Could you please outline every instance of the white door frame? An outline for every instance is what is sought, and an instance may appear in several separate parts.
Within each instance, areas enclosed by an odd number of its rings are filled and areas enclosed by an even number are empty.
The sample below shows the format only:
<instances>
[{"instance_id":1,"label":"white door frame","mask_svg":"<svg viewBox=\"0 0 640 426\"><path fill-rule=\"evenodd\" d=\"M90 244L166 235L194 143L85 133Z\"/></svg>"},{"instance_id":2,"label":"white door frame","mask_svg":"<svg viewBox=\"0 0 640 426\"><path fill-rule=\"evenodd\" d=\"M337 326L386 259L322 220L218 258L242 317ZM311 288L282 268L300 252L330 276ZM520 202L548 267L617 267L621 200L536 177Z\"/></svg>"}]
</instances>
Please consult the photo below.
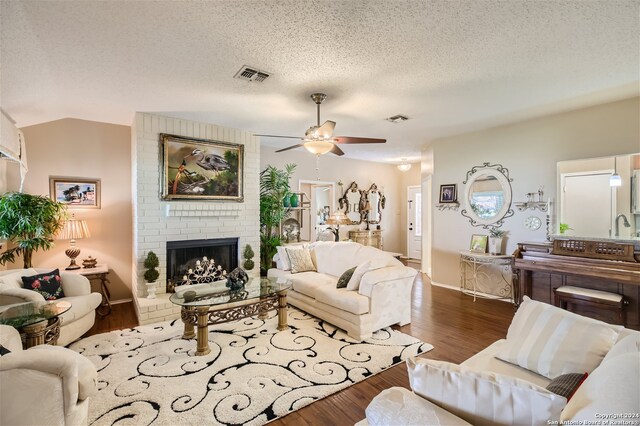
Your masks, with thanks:
<instances>
[{"instance_id":1,"label":"white door frame","mask_svg":"<svg viewBox=\"0 0 640 426\"><path fill-rule=\"evenodd\" d=\"M417 189L420 194L422 193L421 189L421 185L412 185L407 187L407 224L407 228L406 230L407 234L407 240L406 253L408 258L415 258L411 256L412 252L411 248L412 242L411 240L416 238L412 238L410 228L412 222L415 229L415 223L413 215L413 209L409 207L411 200L410 194L412 191ZM422 251L422 243L420 243L420 254ZM415 209L415 204L411 206ZM422 227L422 223L420 223L421 229ZM421 218L419 220L423 221ZM419 238L422 239L422 236Z\"/></svg>"},{"instance_id":2,"label":"white door frame","mask_svg":"<svg viewBox=\"0 0 640 426\"><path fill-rule=\"evenodd\" d=\"M317 207L315 204L315 198L313 195L314 186L330 186L330 194L329 198L330 208L330 214L334 213L336 200L335 197L335 182L314 180L305 180L299 179L298 190L301 191L301 186L307 184L311 186L310 199L311 204L309 210L310 239L312 242L316 240L317 236L317 232L315 224L315 212L317 211Z\"/></svg>"},{"instance_id":3,"label":"white door frame","mask_svg":"<svg viewBox=\"0 0 640 426\"><path fill-rule=\"evenodd\" d=\"M428 175L422 181L422 271L431 279L432 263L431 255L432 247L432 184L432 175Z\"/></svg>"}]
</instances>

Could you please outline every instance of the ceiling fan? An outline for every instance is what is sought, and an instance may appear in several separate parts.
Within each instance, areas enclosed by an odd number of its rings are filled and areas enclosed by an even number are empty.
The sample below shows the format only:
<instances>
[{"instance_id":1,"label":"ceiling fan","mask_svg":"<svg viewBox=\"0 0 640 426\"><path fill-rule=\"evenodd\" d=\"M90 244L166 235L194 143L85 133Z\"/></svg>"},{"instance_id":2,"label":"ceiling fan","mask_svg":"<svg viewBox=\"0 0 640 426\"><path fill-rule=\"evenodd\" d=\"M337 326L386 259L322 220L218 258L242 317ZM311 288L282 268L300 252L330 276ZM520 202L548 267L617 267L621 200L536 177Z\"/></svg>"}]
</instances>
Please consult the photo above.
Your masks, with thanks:
<instances>
[{"instance_id":1,"label":"ceiling fan","mask_svg":"<svg viewBox=\"0 0 640 426\"><path fill-rule=\"evenodd\" d=\"M305 133L304 137L283 136L275 135L255 135L257 136L283 138L300 139L304 142L275 151L282 152L300 147L304 147L310 152L319 156L329 152L339 156L345 155L338 145L339 144L385 143L386 139L367 138L359 137L349 137L339 136L333 137L333 132L336 122L327 120L320 126L320 105L328 96L322 93L314 93L309 96L317 104L317 125L310 127Z\"/></svg>"}]
</instances>

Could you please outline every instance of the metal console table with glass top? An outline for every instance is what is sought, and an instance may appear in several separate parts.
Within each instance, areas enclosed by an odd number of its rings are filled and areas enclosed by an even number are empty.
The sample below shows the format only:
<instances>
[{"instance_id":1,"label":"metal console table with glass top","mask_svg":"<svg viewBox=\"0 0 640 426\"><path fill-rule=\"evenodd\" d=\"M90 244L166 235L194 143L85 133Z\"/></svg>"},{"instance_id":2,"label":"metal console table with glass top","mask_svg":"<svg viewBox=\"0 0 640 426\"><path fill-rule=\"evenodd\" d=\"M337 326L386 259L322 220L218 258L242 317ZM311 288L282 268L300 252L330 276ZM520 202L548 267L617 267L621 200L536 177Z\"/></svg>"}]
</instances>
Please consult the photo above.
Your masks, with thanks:
<instances>
[{"instance_id":1,"label":"metal console table with glass top","mask_svg":"<svg viewBox=\"0 0 640 426\"><path fill-rule=\"evenodd\" d=\"M498 299L515 300L514 296L513 273L512 267L513 263L513 256L509 255L494 255L470 251L460 251L460 258L461 282L461 291L466 294L474 296L474 302L477 297L484 297L484 295L493 296Z\"/></svg>"},{"instance_id":2,"label":"metal console table with glass top","mask_svg":"<svg viewBox=\"0 0 640 426\"><path fill-rule=\"evenodd\" d=\"M288 329L287 318L287 306L286 295L291 286L290 280L270 278L251 278L247 284L240 290L232 291L226 288L226 280L203 284L188 285L171 295L169 300L173 303L182 307L181 316L184 326L183 339L197 338L196 356L207 355L210 351L208 339L208 326L241 319L257 315L259 319L266 319L269 311L278 310L278 330L284 330ZM197 325L197 334L193 329Z\"/></svg>"}]
</instances>

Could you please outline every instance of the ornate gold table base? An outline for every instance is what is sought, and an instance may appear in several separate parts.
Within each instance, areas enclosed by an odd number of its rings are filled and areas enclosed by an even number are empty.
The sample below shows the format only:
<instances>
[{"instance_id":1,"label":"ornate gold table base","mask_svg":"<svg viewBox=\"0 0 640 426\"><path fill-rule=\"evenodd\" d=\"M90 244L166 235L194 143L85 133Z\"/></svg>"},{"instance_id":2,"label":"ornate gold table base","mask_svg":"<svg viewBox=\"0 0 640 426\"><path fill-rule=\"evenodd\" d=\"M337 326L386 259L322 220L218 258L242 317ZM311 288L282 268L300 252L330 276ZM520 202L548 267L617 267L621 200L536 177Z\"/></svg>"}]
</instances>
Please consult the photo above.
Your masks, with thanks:
<instances>
[{"instance_id":1,"label":"ornate gold table base","mask_svg":"<svg viewBox=\"0 0 640 426\"><path fill-rule=\"evenodd\" d=\"M260 299L240 306L218 309L218 305L208 306L183 306L181 312L181 317L184 324L184 332L182 338L187 339L197 338L197 345L196 356L203 356L210 353L208 338L208 326L237 320L258 315L258 319L266 319L269 311L274 310L278 310L278 325L277 330L280 331L288 329L287 317L287 290L283 290L274 295ZM197 325L197 332L193 329Z\"/></svg>"},{"instance_id":2,"label":"ornate gold table base","mask_svg":"<svg viewBox=\"0 0 640 426\"><path fill-rule=\"evenodd\" d=\"M38 345L47 344L56 345L60 332L60 321L59 316L47 321L45 320L37 323L22 327L20 332L23 348L26 349Z\"/></svg>"}]
</instances>

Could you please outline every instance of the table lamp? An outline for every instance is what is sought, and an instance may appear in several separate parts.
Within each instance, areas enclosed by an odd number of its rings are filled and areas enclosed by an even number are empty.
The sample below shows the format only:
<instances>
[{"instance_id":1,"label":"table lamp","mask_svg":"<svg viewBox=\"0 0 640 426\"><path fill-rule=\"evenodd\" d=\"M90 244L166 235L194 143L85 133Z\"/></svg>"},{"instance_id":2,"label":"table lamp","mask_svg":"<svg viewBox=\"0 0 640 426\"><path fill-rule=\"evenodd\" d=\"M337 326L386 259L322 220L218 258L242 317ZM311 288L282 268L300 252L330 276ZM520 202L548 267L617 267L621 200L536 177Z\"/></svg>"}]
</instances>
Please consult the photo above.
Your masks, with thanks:
<instances>
[{"instance_id":1,"label":"table lamp","mask_svg":"<svg viewBox=\"0 0 640 426\"><path fill-rule=\"evenodd\" d=\"M365 206L363 210L366 214L366 226L365 230L369 231L370 229L369 224L370 226L370 213L372 210L371 205L369 201L367 201Z\"/></svg>"},{"instance_id":2,"label":"table lamp","mask_svg":"<svg viewBox=\"0 0 640 426\"><path fill-rule=\"evenodd\" d=\"M68 270L73 270L80 269L80 266L76 264L75 260L80 253L80 249L76 245L76 239L87 238L91 236L85 220L76 219L73 214L70 220L65 221L62 229L57 239L70 240L70 244L69 248L65 250L65 254L70 258L70 265L64 269Z\"/></svg>"},{"instance_id":3,"label":"table lamp","mask_svg":"<svg viewBox=\"0 0 640 426\"><path fill-rule=\"evenodd\" d=\"M343 211L336 210L329 218L325 223L331 225L336 225L334 230L332 227L326 228L332 231L335 237L335 241L338 242L339 240L339 225L347 225L351 224L351 220L350 220Z\"/></svg>"}]
</instances>

